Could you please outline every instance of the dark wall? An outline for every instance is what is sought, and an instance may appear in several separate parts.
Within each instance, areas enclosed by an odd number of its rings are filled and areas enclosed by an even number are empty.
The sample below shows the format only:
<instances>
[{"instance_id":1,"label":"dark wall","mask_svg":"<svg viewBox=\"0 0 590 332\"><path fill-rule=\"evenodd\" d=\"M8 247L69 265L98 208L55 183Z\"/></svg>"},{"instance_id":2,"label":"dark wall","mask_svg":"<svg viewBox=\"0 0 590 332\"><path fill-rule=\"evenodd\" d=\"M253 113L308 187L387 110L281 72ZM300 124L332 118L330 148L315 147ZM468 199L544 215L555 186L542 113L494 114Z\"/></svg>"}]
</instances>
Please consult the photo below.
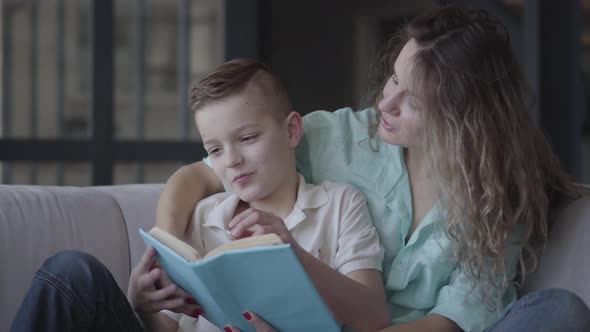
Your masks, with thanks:
<instances>
[{"instance_id":1,"label":"dark wall","mask_svg":"<svg viewBox=\"0 0 590 332\"><path fill-rule=\"evenodd\" d=\"M303 114L319 109L332 110L347 106L358 107L357 80L366 80L366 71L359 74L356 66L359 46L358 23L362 17L369 16L395 17L407 12L408 8L416 8L432 5L433 1L403 1L383 0L361 1L356 0L324 1L301 0L297 1L269 1L261 1L261 52L260 57L279 75L286 87L297 110Z\"/></svg>"}]
</instances>

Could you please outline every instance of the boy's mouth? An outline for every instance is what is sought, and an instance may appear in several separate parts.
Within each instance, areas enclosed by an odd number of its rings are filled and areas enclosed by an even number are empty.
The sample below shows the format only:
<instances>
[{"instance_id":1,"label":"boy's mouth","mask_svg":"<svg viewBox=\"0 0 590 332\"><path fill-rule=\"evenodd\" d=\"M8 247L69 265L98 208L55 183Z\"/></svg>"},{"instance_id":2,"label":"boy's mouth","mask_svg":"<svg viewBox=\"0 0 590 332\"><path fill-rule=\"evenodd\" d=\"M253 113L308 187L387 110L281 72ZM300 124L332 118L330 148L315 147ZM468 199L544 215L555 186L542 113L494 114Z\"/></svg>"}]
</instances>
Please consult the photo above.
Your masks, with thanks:
<instances>
[{"instance_id":1,"label":"boy's mouth","mask_svg":"<svg viewBox=\"0 0 590 332\"><path fill-rule=\"evenodd\" d=\"M232 183L241 183L246 181L253 173L243 173L238 175L233 178Z\"/></svg>"}]
</instances>

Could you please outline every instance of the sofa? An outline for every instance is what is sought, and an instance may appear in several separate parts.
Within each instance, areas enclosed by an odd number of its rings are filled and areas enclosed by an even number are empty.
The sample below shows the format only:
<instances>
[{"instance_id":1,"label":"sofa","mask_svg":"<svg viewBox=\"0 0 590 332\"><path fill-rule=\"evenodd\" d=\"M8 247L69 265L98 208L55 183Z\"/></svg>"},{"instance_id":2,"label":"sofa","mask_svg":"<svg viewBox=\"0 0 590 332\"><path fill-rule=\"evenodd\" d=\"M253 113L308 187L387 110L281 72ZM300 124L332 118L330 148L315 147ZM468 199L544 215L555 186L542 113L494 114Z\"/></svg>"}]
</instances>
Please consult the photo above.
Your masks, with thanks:
<instances>
[{"instance_id":1,"label":"sofa","mask_svg":"<svg viewBox=\"0 0 590 332\"><path fill-rule=\"evenodd\" d=\"M163 184L140 184L132 185L93 187L71 187L0 185L0 260L1 264L0 285L0 331L7 331L15 313L31 283L33 274L46 258L63 249L74 249L86 251L97 257L111 270L121 289L126 291L130 272L142 255L145 247L138 233L139 228L149 229L154 225L157 201L163 188ZM522 295L537 289L551 287L563 287L576 293L590 306L590 197L584 197L572 203L559 214L543 253L538 270L528 278L521 290Z\"/></svg>"}]
</instances>

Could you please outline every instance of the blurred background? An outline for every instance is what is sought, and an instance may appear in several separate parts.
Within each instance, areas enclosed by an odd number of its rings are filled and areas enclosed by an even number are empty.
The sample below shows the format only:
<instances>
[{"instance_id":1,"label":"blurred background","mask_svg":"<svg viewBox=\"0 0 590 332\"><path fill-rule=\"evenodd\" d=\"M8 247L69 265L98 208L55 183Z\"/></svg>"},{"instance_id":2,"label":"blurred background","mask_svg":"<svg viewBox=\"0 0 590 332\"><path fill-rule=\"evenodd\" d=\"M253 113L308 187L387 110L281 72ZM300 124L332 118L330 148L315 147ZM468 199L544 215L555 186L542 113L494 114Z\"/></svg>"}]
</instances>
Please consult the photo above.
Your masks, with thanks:
<instances>
[{"instance_id":1,"label":"blurred background","mask_svg":"<svg viewBox=\"0 0 590 332\"><path fill-rule=\"evenodd\" d=\"M581 181L590 183L590 0L492 0L470 1L396 0L81 0L0 0L1 34L0 99L1 103L0 150L1 184L73 185L77 186L164 182L179 166L205 157L188 106L187 91L191 81L200 79L213 67L227 60L239 57L254 57L266 62L283 81L298 111L304 114L318 109L333 110L344 107L362 108L367 85L367 72L379 45L401 24L426 9L450 3L485 8L503 21L511 33L514 51L537 97L532 117L550 138L566 169Z\"/></svg>"}]
</instances>

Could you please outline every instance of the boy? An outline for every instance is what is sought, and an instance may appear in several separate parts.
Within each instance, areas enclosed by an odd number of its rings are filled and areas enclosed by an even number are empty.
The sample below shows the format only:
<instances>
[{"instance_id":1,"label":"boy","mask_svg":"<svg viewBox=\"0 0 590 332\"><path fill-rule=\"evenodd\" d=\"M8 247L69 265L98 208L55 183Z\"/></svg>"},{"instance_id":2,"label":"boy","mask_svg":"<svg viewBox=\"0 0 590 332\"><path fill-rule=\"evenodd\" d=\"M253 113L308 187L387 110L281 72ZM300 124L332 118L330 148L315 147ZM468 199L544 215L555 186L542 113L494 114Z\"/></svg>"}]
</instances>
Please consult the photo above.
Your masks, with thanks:
<instances>
[{"instance_id":1,"label":"boy","mask_svg":"<svg viewBox=\"0 0 590 332\"><path fill-rule=\"evenodd\" d=\"M356 329L374 330L386 325L389 319L380 272L383 252L362 195L350 186L325 182L316 186L308 184L296 171L294 150L302 135L301 116L293 110L286 93L275 76L262 64L254 60L234 60L220 66L191 89L191 107L213 170L231 192L214 195L196 204L192 222L184 234L184 240L204 253L236 238L276 232L284 243L289 243L337 321ZM178 326L166 320L174 315L164 316L153 309L163 307L154 303L171 300L154 296L151 304L135 300L148 298L160 290L142 288L137 286L142 278L150 272L146 265L150 260L144 260L135 268L144 272L132 274L130 289L128 296L133 308L147 324L173 330ZM203 325L184 315L180 320L180 328L200 331ZM166 308L186 313L186 307L179 305ZM192 316L200 314L198 307Z\"/></svg>"}]
</instances>

